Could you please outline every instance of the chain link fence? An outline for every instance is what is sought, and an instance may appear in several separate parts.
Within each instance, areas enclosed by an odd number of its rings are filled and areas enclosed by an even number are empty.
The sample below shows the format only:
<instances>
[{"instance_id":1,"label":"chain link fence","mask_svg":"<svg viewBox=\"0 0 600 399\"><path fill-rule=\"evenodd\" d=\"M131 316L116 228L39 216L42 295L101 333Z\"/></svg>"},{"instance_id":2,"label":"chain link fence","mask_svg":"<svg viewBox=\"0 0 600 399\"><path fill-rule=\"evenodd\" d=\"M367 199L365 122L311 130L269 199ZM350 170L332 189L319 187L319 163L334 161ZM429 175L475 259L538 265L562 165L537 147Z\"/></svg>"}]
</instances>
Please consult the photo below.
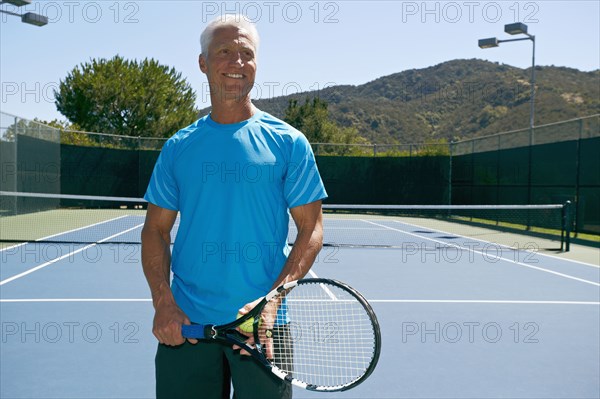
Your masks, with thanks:
<instances>
[{"instance_id":1,"label":"chain link fence","mask_svg":"<svg viewBox=\"0 0 600 399\"><path fill-rule=\"evenodd\" d=\"M450 143L439 141L431 143L367 145L360 144L312 143L313 148L324 176L334 176L326 184L342 199L354 199L351 194L360 191L367 191L360 201L381 202L376 194L390 192L385 198L387 202L394 193L393 202L399 204L419 198L423 201L432 200L446 204L535 204L571 201L575 204L575 230L600 234L600 114L592 116ZM134 137L59 129L2 112L0 118L1 191L131 196L142 196L165 138ZM431 189L425 197L398 198L429 183ZM358 190L355 186L362 177L368 181L369 190ZM407 174L415 176L414 187L409 185ZM413 187L409 190L390 190L395 187ZM369 177L361 176L361 170L369 170ZM433 196L433 187L442 194Z\"/></svg>"},{"instance_id":2,"label":"chain link fence","mask_svg":"<svg viewBox=\"0 0 600 399\"><path fill-rule=\"evenodd\" d=\"M450 143L450 152L453 156L458 155L524 147L532 145L537 145L570 141L600 137L600 114L592 116L538 126L531 129L530 128L500 133L493 135L454 142Z\"/></svg>"},{"instance_id":3,"label":"chain link fence","mask_svg":"<svg viewBox=\"0 0 600 399\"><path fill-rule=\"evenodd\" d=\"M532 129L523 129L500 133L493 135L448 143L443 140L435 142L404 144L357 144L335 143L311 143L315 155L356 156L408 156L457 155L506 149L591 138L600 137L600 114L592 116L538 126ZM64 144L80 146L138 150L160 150L168 138L129 136L61 129L1 112L0 140L4 143L15 142L18 134Z\"/></svg>"}]
</instances>

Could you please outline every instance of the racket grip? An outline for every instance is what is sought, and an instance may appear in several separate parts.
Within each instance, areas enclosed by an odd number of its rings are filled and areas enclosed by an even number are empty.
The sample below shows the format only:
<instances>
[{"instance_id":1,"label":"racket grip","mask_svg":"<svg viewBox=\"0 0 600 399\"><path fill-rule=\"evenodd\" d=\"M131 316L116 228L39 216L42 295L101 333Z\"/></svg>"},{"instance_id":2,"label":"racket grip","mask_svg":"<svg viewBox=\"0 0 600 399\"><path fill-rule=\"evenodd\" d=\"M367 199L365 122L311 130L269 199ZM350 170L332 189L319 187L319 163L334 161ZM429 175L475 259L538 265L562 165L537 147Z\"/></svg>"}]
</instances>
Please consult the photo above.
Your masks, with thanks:
<instances>
[{"instance_id":1,"label":"racket grip","mask_svg":"<svg viewBox=\"0 0 600 399\"><path fill-rule=\"evenodd\" d=\"M182 335L184 338L188 338L201 339L206 338L205 334L205 330L206 326L204 325L199 324L196 324L192 325L182 325Z\"/></svg>"}]
</instances>

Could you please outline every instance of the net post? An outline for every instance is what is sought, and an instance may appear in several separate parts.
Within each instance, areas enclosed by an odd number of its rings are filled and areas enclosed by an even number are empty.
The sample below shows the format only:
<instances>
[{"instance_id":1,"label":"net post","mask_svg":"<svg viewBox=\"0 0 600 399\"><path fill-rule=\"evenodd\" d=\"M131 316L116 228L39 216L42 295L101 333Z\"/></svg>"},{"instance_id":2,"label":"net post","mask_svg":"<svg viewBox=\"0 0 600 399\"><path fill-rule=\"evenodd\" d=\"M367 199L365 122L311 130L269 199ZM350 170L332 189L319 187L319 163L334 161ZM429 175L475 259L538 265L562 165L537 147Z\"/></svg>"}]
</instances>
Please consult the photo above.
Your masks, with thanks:
<instances>
[{"instance_id":1,"label":"net post","mask_svg":"<svg viewBox=\"0 0 600 399\"><path fill-rule=\"evenodd\" d=\"M561 240L561 250L562 252L564 247L564 252L569 252L570 250L571 223L571 201L567 200L564 204L562 210L562 217Z\"/></svg>"}]
</instances>

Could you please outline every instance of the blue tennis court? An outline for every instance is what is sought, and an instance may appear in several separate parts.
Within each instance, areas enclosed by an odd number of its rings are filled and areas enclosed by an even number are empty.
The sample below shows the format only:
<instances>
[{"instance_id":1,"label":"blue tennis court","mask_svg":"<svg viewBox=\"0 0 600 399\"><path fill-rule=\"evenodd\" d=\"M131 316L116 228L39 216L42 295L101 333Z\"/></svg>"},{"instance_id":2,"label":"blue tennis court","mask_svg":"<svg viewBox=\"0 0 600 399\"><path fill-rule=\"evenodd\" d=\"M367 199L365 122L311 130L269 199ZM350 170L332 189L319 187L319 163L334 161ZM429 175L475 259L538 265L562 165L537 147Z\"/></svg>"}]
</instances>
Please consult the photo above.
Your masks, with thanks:
<instances>
[{"instance_id":1,"label":"blue tennis court","mask_svg":"<svg viewBox=\"0 0 600 399\"><path fill-rule=\"evenodd\" d=\"M333 218L325 220L325 235L341 233L369 238L374 244L325 246L310 274L344 281L359 290L374 307L382 328L383 348L379 364L372 376L356 388L346 392L321 394L296 390L296 398L339 397L356 398L598 398L600 394L600 250L573 245L569 254L556 251L557 243L515 234L500 234L480 228L467 236L466 231L475 227L464 226L452 231L446 223L424 226L411 219L362 216L357 219ZM140 262L141 245L118 243L138 237L143 219L135 215L117 224L86 221L84 226L71 226L66 234L78 237L91 233L96 242L88 244L67 242L72 239L55 232L47 232L54 242L32 242L3 247L0 251L1 370L0 393L1 398L152 398L154 394L153 359L157 343L151 332L153 310ZM376 245L390 239L394 244Z\"/></svg>"}]
</instances>

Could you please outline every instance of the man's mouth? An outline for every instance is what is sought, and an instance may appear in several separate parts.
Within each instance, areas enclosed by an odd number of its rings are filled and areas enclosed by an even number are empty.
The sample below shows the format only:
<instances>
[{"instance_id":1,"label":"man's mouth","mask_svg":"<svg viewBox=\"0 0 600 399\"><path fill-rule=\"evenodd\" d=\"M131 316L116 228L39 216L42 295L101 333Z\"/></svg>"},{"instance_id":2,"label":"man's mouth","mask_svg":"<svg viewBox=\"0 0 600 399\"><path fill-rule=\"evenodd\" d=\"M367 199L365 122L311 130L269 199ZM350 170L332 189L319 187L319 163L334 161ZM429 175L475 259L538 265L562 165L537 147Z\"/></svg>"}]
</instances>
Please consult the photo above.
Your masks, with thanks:
<instances>
[{"instance_id":1,"label":"man's mouth","mask_svg":"<svg viewBox=\"0 0 600 399\"><path fill-rule=\"evenodd\" d=\"M223 74L227 77L237 79L242 79L243 77L243 75L242 74L228 73Z\"/></svg>"}]
</instances>

